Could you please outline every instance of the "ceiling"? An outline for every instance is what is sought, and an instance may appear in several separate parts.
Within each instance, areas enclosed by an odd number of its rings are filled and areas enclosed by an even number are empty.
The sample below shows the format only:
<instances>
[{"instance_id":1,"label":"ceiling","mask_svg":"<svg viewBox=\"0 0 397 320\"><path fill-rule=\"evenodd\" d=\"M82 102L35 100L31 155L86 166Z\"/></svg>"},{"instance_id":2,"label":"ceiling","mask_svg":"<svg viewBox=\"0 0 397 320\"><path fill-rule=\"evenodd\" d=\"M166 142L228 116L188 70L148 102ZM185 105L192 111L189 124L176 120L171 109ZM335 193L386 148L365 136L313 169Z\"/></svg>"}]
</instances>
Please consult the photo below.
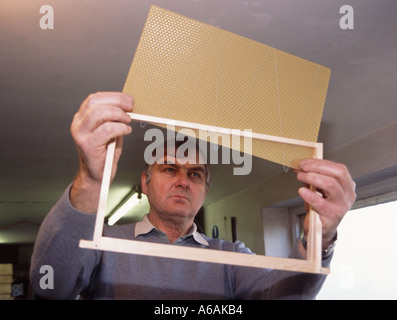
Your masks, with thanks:
<instances>
[{"instance_id":1,"label":"ceiling","mask_svg":"<svg viewBox=\"0 0 397 320\"><path fill-rule=\"evenodd\" d=\"M157 0L45 0L54 10L54 30L43 30L39 27L41 0L0 0L0 144L1 148L0 167L0 243L32 243L43 218L74 177L77 167L77 157L69 129L73 116L87 95L97 91L121 91L151 3L181 14L249 38L331 68L332 72L319 138L324 144L326 153L397 121L396 103L397 63L397 2L393 0L350 0L349 4L354 8L354 30L342 30L338 24L342 15L338 11L345 1L295 0ZM232 166L216 165L212 169L212 185L206 204L214 202L283 171L283 167L255 158L252 173L247 176L232 176ZM116 205L139 181L140 173L144 163L142 138L147 127L143 128L138 124L133 125L134 133L126 139L118 173L111 190L110 208Z\"/></svg>"}]
</instances>

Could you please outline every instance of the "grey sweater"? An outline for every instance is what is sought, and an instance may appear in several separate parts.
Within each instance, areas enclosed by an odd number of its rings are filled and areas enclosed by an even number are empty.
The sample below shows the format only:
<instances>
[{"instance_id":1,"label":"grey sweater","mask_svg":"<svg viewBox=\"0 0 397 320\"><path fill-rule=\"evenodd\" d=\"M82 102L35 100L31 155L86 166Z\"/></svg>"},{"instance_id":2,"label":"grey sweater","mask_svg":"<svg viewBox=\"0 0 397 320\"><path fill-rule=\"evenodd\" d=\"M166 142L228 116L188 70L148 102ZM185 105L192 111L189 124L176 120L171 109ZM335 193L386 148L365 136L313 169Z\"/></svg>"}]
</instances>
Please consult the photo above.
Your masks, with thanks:
<instances>
[{"instance_id":1,"label":"grey sweater","mask_svg":"<svg viewBox=\"0 0 397 320\"><path fill-rule=\"evenodd\" d=\"M325 275L319 275L264 269L153 257L85 249L79 247L79 239L92 239L96 215L80 213L69 202L69 187L44 220L38 234L32 258L30 274L32 287L35 295L47 299L72 299L79 295L87 299L295 299L314 299L325 280ZM146 220L140 232L136 232L136 224L109 227L105 225L104 235L111 237L160 243L170 243L165 234L153 227L149 228ZM193 229L192 233L169 245L189 246L253 254L243 243L209 238ZM53 268L53 289L40 285L40 281L45 275L39 271L44 264ZM300 258L296 246L290 257ZM323 267L329 267L331 257L323 261Z\"/></svg>"}]
</instances>

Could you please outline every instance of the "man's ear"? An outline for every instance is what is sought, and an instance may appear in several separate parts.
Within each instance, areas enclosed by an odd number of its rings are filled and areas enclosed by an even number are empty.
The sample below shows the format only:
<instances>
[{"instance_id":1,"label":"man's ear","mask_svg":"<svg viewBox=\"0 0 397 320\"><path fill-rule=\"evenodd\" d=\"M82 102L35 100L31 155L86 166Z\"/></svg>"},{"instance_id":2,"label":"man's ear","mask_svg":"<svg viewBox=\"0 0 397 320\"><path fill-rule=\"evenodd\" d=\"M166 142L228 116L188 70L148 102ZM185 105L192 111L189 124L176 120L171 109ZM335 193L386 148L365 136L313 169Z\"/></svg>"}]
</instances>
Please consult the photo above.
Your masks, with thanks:
<instances>
[{"instance_id":1,"label":"man's ear","mask_svg":"<svg viewBox=\"0 0 397 320\"><path fill-rule=\"evenodd\" d=\"M206 185L205 188L205 197L207 195L209 190L209 186Z\"/></svg>"},{"instance_id":2,"label":"man's ear","mask_svg":"<svg viewBox=\"0 0 397 320\"><path fill-rule=\"evenodd\" d=\"M142 172L141 175L141 183L142 193L147 194L147 182L146 184L147 177L146 172Z\"/></svg>"}]
</instances>

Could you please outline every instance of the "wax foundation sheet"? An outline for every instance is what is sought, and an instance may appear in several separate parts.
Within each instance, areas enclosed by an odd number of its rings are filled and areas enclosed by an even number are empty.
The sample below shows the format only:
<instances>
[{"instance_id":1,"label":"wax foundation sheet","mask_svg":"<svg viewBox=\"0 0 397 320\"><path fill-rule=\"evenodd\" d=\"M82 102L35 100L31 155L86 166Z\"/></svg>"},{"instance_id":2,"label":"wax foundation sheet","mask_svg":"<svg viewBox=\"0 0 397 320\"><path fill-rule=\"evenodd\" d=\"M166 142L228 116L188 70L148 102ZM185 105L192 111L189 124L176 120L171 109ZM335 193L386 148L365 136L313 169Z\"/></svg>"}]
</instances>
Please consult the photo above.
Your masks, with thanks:
<instances>
[{"instance_id":1,"label":"wax foundation sheet","mask_svg":"<svg viewBox=\"0 0 397 320\"><path fill-rule=\"evenodd\" d=\"M255 133L313 142L317 141L318 134L330 76L330 70L318 64L300 58L274 48L201 22L191 19L153 5L150 11L123 90L134 97L134 113L225 128L244 130L248 129ZM252 155L287 166L296 168L299 159L315 157L313 147L255 139L255 134L252 143ZM244 142L241 136L240 151L244 151Z\"/></svg>"}]
</instances>

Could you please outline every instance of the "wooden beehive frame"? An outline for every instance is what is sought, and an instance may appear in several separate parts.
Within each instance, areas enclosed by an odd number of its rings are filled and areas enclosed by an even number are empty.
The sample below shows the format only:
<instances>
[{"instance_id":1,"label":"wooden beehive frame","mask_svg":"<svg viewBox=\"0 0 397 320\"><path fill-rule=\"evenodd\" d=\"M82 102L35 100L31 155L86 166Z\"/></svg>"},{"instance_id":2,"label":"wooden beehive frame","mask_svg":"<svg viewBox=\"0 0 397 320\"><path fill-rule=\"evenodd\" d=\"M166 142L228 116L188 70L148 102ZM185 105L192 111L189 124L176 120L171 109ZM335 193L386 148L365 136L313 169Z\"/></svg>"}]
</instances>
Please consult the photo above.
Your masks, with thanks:
<instances>
[{"instance_id":1,"label":"wooden beehive frame","mask_svg":"<svg viewBox=\"0 0 397 320\"><path fill-rule=\"evenodd\" d=\"M112 168L116 143L113 140L108 146L101 189L95 226L93 240L80 240L80 247L85 248L117 252L128 254L134 254L195 261L213 263L227 264L250 267L276 269L280 270L328 274L330 270L321 266L322 254L321 250L322 242L322 228L321 221L317 213L311 207L309 212L310 218L310 222L307 243L307 259L296 259L272 257L260 255L254 255L216 250L177 246L168 244L161 244L138 241L113 238L103 236L103 230L108 194L110 186ZM315 158L322 159L322 144L320 143L297 140L254 133L251 133L253 139L257 139L313 148L314 152ZM172 123L177 126L201 130L211 132L220 132L225 133L228 129L180 121L176 121L172 120ZM131 113L130 115L133 120L157 124L168 124L170 119L161 118ZM245 135L243 131L230 131L231 134Z\"/></svg>"}]
</instances>

